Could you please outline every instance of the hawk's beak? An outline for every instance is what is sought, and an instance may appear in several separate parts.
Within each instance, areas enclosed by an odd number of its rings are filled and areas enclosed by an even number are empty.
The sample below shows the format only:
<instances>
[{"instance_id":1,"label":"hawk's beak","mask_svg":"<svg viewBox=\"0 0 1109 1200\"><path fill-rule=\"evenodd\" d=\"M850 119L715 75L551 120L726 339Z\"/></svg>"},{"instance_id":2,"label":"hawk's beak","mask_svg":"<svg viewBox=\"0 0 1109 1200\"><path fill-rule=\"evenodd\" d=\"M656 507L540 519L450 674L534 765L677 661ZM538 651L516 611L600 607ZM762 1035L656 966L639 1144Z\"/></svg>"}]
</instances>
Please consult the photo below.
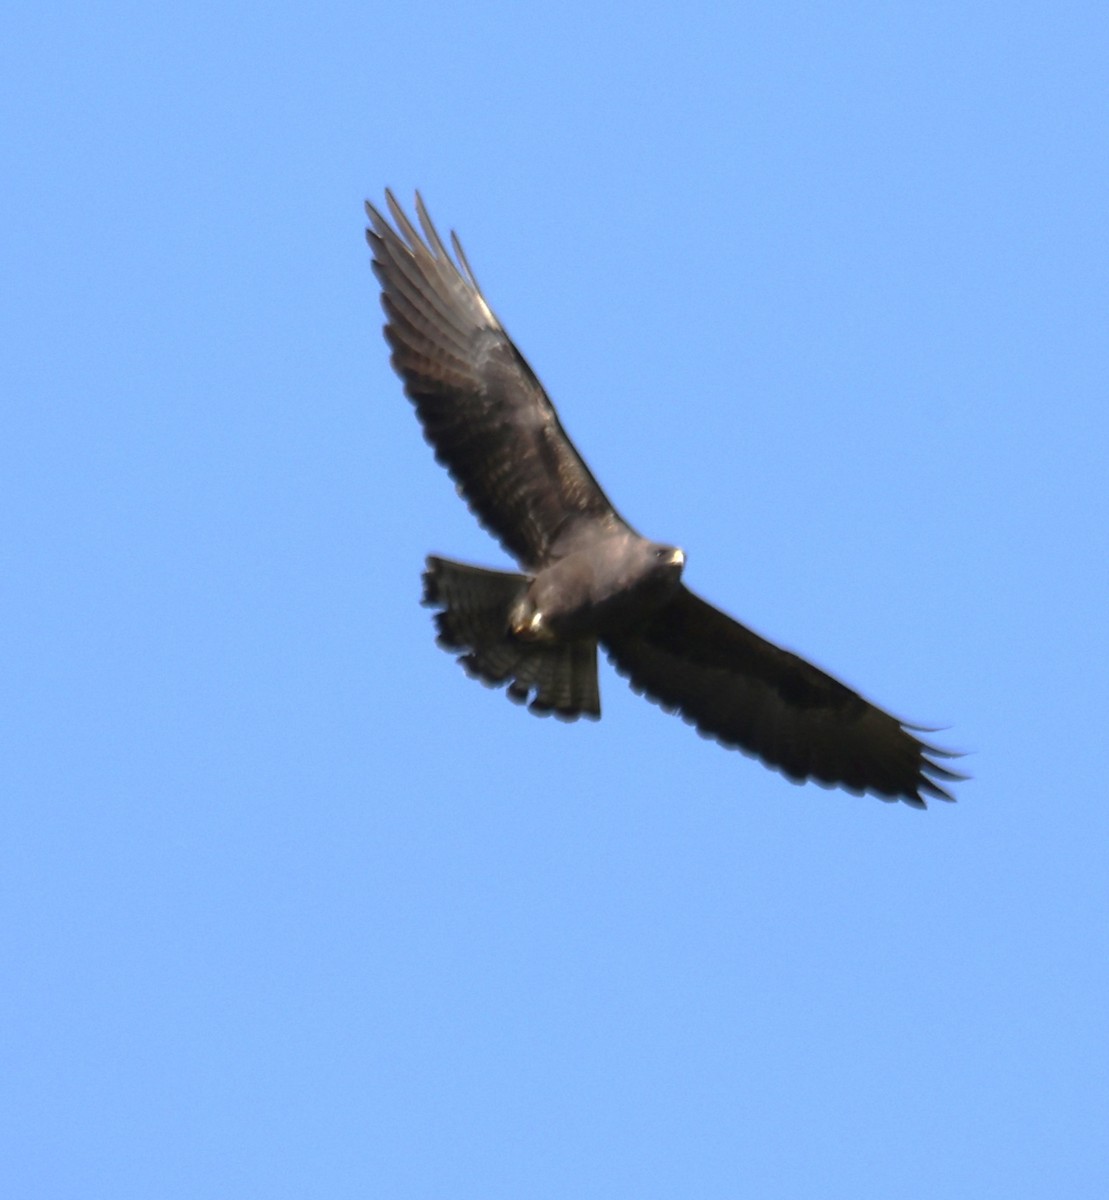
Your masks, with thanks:
<instances>
[{"instance_id":1,"label":"hawk's beak","mask_svg":"<svg viewBox=\"0 0 1109 1200\"><path fill-rule=\"evenodd\" d=\"M674 548L670 554L669 564L679 567L684 567L686 557L682 549Z\"/></svg>"}]
</instances>

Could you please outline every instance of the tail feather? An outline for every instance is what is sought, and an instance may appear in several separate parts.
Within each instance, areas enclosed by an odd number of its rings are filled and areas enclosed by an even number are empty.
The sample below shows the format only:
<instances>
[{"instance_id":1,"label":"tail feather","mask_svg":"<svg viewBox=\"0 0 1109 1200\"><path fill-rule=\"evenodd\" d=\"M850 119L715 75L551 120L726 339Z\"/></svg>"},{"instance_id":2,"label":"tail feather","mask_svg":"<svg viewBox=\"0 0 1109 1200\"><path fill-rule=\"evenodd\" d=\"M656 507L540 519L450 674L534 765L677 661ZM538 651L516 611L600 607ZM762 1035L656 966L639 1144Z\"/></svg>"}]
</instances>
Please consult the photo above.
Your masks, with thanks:
<instances>
[{"instance_id":1,"label":"tail feather","mask_svg":"<svg viewBox=\"0 0 1109 1200\"><path fill-rule=\"evenodd\" d=\"M435 616L439 645L449 651L466 651L458 657L466 672L492 686L508 685L507 696L540 715L552 713L566 720L600 717L596 640L586 639L563 642L529 642L518 639L509 631L508 612L530 582L521 574L493 571L430 556L425 570L423 604L441 609Z\"/></svg>"}]
</instances>

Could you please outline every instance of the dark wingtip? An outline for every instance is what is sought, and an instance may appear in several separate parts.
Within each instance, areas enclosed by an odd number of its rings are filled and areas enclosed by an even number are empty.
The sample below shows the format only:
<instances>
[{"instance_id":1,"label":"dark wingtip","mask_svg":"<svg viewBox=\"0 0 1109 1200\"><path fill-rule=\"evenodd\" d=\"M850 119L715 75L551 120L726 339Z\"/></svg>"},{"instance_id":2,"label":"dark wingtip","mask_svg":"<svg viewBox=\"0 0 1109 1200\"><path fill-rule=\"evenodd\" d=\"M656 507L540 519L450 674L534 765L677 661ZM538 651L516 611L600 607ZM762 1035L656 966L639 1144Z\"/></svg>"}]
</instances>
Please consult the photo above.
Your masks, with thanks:
<instances>
[{"instance_id":1,"label":"dark wingtip","mask_svg":"<svg viewBox=\"0 0 1109 1200\"><path fill-rule=\"evenodd\" d=\"M920 763L921 777L918 787L918 799L923 807L925 801L919 795L921 791L930 797L950 803L956 803L956 798L943 784L951 784L965 782L972 778L968 773L955 771L944 765L938 760L945 759L949 760L964 757L966 752L953 751L920 741L921 765ZM917 725L907 728L920 729Z\"/></svg>"},{"instance_id":2,"label":"dark wingtip","mask_svg":"<svg viewBox=\"0 0 1109 1200\"><path fill-rule=\"evenodd\" d=\"M382 213L368 198L364 202L364 211L369 224L366 230L367 241L373 246L375 237L379 239L387 235L392 230ZM386 189L386 198L390 197L391 193Z\"/></svg>"}]
</instances>

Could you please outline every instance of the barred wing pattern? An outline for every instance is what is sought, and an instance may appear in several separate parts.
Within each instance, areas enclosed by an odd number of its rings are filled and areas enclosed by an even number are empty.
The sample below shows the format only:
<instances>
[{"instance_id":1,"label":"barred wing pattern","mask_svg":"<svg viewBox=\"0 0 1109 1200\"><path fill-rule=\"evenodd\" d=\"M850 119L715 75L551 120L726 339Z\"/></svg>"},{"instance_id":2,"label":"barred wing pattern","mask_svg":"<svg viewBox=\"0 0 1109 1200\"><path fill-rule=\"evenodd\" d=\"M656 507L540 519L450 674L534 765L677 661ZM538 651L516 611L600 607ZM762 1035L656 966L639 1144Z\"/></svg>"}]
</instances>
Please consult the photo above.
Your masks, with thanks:
<instances>
[{"instance_id":1,"label":"barred wing pattern","mask_svg":"<svg viewBox=\"0 0 1109 1200\"><path fill-rule=\"evenodd\" d=\"M760 637L681 586L675 598L641 628L604 639L609 657L635 690L690 722L703 734L754 756L796 782L811 780L924 808L926 795L946 800L954 799L941 784L964 778L936 761L954 756L920 741L908 727L810 663Z\"/></svg>"},{"instance_id":2,"label":"barred wing pattern","mask_svg":"<svg viewBox=\"0 0 1109 1200\"><path fill-rule=\"evenodd\" d=\"M391 193L385 193L395 228L368 202L368 236L387 319L385 334L392 350L392 361L418 414L426 436L479 520L525 568L537 568L546 561L552 544L578 517L613 522L620 520L564 431L546 392L485 301L456 236L452 234L453 260L416 195L416 211L422 233L417 231Z\"/></svg>"},{"instance_id":3,"label":"barred wing pattern","mask_svg":"<svg viewBox=\"0 0 1109 1200\"><path fill-rule=\"evenodd\" d=\"M600 603L591 617L579 610L575 636L543 642L513 635L511 609L530 579L429 557L424 601L436 608L439 639L475 675L539 712L554 712L569 719L601 713L596 675L597 640L634 689L725 745L751 754L796 782L810 780L924 807L926 797L951 800L947 785L963 777L942 764L954 756L919 739L920 728L899 721L810 663L770 643L683 587L642 605L621 564L625 553L648 545L619 517L565 433L543 388L483 298L457 237L451 234L452 257L416 195L417 228L387 191L388 219L367 202L368 237L387 318L385 332L396 368L432 446L476 516L529 573L540 577L571 546L601 596L619 601L607 617Z\"/></svg>"}]
</instances>

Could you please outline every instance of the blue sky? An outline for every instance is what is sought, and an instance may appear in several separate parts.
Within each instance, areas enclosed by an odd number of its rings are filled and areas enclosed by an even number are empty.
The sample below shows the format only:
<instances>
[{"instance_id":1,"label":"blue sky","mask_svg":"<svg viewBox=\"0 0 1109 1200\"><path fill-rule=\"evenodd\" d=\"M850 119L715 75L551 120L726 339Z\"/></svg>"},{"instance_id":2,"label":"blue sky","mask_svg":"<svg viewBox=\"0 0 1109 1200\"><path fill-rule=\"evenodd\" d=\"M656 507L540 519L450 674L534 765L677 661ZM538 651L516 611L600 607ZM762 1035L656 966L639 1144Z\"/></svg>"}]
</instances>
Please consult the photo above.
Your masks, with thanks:
<instances>
[{"instance_id":1,"label":"blue sky","mask_svg":"<svg viewBox=\"0 0 1109 1200\"><path fill-rule=\"evenodd\" d=\"M1107 798L1109 15L1094 4L498 5L11 5L0 20L1 413L0 520L0 971L0 1189L20 1198L320 1197L1102 1197L1109 1186L1109 806ZM457 228L490 301L549 389L568 429L615 503L642 531L686 548L688 583L708 598L971 755L958 803L924 812L790 783L643 703L605 666L599 726L540 722L472 682L437 648L417 597L426 552L505 566L432 459L387 362L360 205L388 187L422 193L441 228Z\"/></svg>"}]
</instances>

